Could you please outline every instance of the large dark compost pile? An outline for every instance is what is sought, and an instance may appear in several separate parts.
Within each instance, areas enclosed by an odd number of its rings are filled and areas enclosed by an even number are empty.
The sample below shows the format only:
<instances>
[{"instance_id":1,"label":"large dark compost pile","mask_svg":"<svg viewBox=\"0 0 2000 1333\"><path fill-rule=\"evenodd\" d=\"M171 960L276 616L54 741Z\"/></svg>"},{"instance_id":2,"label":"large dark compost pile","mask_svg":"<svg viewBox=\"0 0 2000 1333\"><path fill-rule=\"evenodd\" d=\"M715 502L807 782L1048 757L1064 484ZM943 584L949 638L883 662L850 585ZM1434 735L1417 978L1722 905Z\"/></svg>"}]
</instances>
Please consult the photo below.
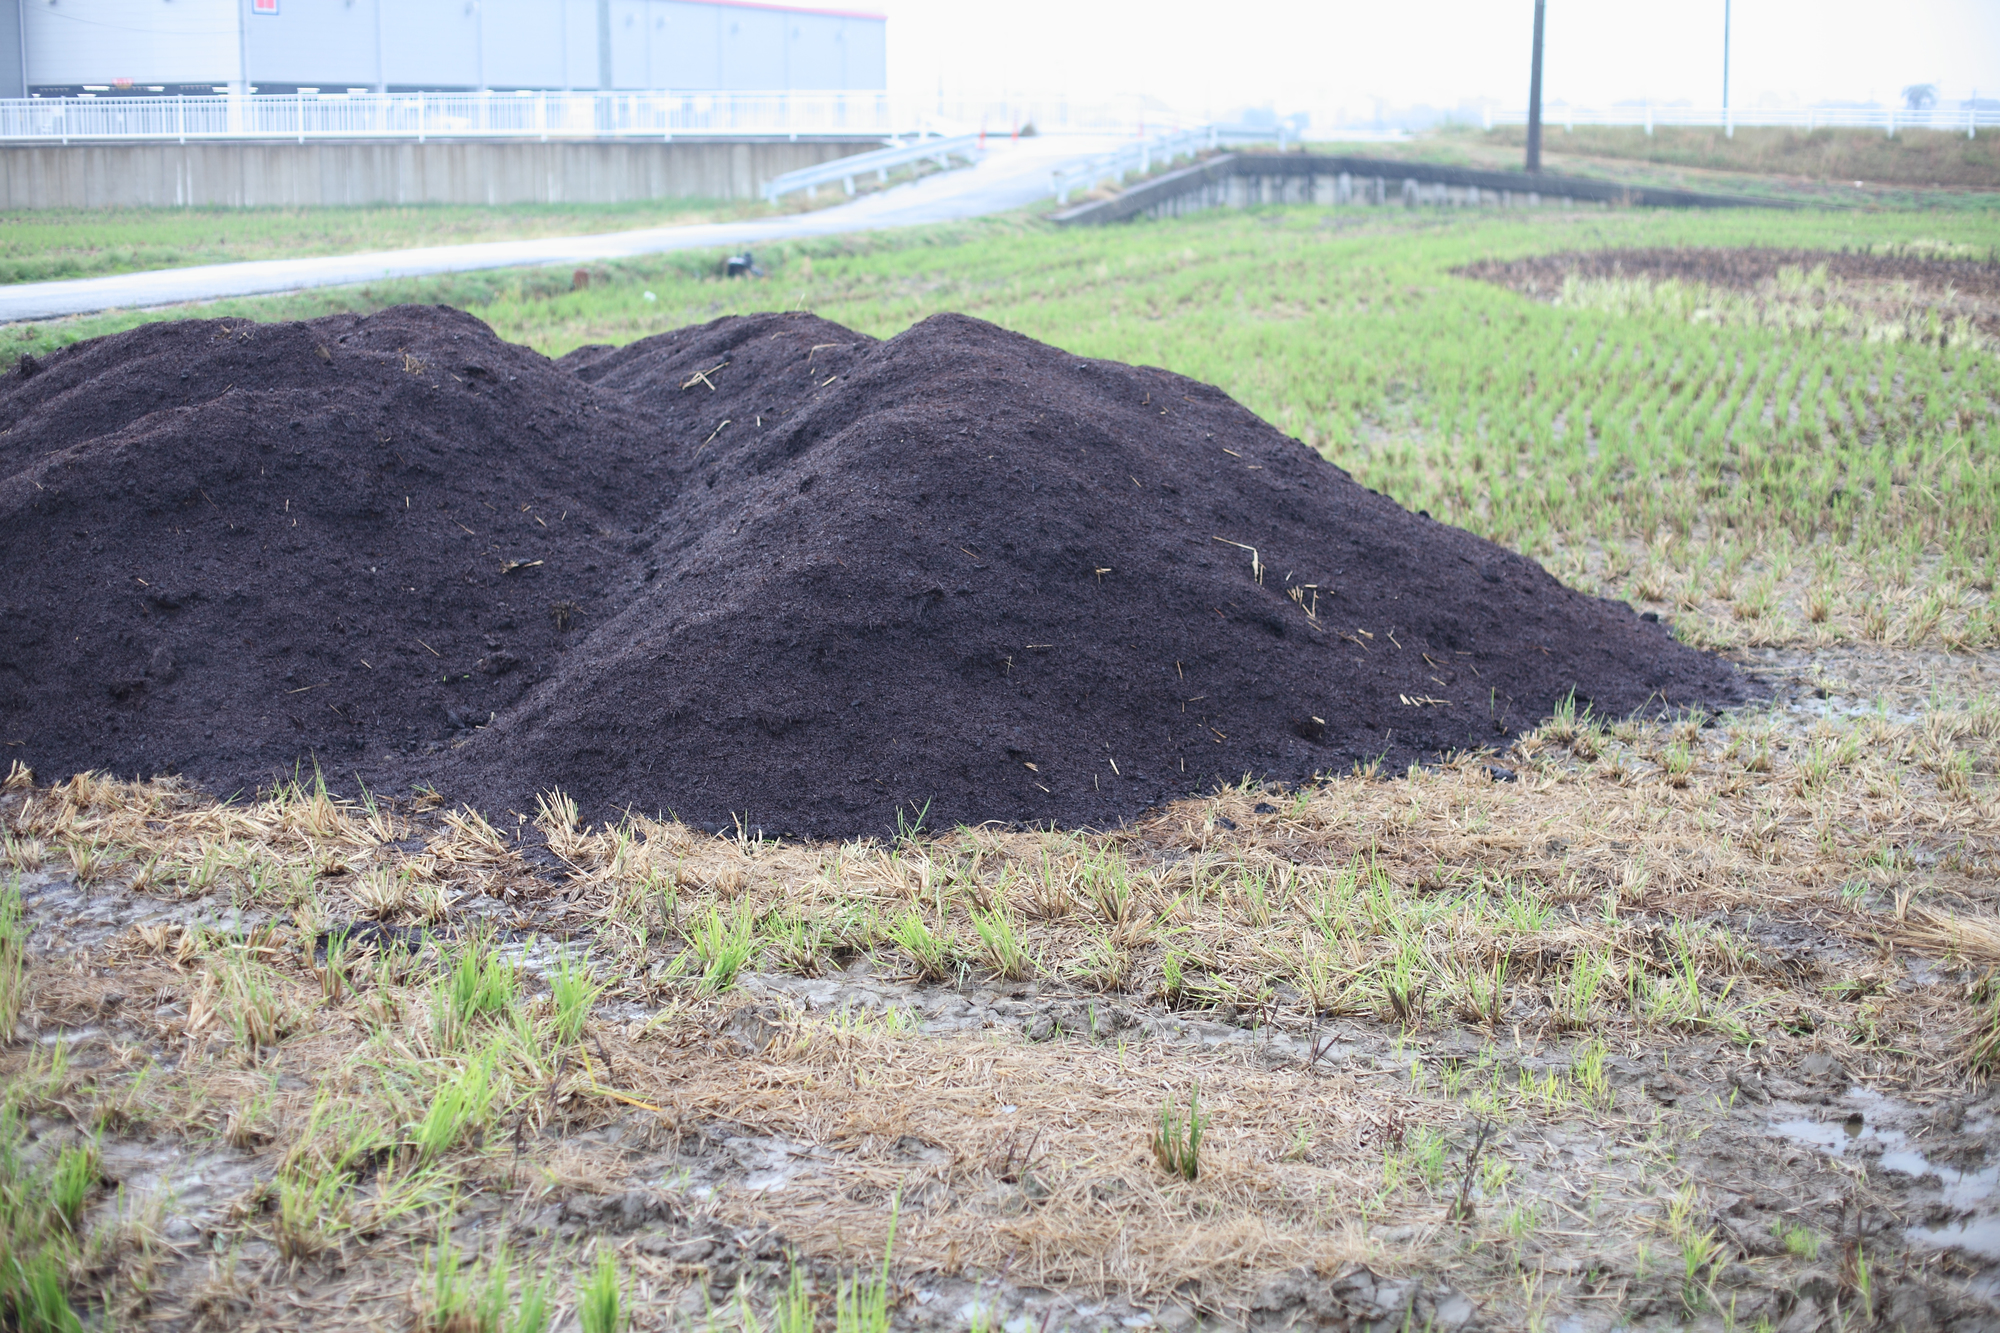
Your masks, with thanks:
<instances>
[{"instance_id":1,"label":"large dark compost pile","mask_svg":"<svg viewBox=\"0 0 2000 1333\"><path fill-rule=\"evenodd\" d=\"M225 793L319 766L333 785L424 783L488 811L532 810L536 792L559 787L595 816L626 809L798 834L881 832L927 808L929 825L990 820L1102 823L1245 774L1290 781L1380 758L1390 767L1507 740L1572 692L1602 713L1741 700L1740 678L1621 605L1566 590L1533 562L1379 497L1210 387L1160 370L1082 359L969 318L941 315L880 343L806 314L737 317L552 362L452 310L408 307L296 324L158 323L25 362L0 382L0 740L46 779L81 769L184 774Z\"/></svg>"}]
</instances>

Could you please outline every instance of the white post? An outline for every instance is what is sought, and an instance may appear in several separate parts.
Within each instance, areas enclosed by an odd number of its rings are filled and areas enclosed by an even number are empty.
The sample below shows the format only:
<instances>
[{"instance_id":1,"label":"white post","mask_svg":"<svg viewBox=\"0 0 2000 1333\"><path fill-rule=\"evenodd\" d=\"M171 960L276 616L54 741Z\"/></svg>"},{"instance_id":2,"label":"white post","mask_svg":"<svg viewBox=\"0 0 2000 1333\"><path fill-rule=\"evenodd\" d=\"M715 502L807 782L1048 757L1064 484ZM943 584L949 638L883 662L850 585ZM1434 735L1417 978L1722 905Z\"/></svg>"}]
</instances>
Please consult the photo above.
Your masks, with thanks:
<instances>
[{"instance_id":1,"label":"white post","mask_svg":"<svg viewBox=\"0 0 2000 1333\"><path fill-rule=\"evenodd\" d=\"M302 90L295 93L296 111L298 119L297 132L297 142L301 144L305 141L305 95Z\"/></svg>"},{"instance_id":2,"label":"white post","mask_svg":"<svg viewBox=\"0 0 2000 1333\"><path fill-rule=\"evenodd\" d=\"M1724 109L1725 137L1733 139L1733 108L1726 108Z\"/></svg>"},{"instance_id":3,"label":"white post","mask_svg":"<svg viewBox=\"0 0 2000 1333\"><path fill-rule=\"evenodd\" d=\"M1896 128L1896 108L1892 102L1888 110L1887 123L1887 137L1894 137Z\"/></svg>"},{"instance_id":4,"label":"white post","mask_svg":"<svg viewBox=\"0 0 2000 1333\"><path fill-rule=\"evenodd\" d=\"M1486 103L1482 109L1483 128L1487 131L1492 130L1492 114L1491 103Z\"/></svg>"},{"instance_id":5,"label":"white post","mask_svg":"<svg viewBox=\"0 0 2000 1333\"><path fill-rule=\"evenodd\" d=\"M1648 137L1652 136L1654 131L1653 112L1648 98L1645 107L1645 132Z\"/></svg>"}]
</instances>

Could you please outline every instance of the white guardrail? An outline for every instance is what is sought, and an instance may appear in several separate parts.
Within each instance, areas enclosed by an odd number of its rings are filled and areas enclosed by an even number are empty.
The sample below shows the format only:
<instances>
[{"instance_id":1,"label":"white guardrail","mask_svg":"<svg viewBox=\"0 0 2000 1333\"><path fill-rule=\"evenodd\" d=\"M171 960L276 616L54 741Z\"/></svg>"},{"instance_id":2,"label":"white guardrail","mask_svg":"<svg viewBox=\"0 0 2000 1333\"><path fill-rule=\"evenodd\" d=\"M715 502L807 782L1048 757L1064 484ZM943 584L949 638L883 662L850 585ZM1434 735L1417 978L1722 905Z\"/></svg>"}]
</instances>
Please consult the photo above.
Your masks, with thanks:
<instances>
[{"instance_id":1,"label":"white guardrail","mask_svg":"<svg viewBox=\"0 0 2000 1333\"><path fill-rule=\"evenodd\" d=\"M879 183L887 183L889 170L921 161L934 161L940 169L948 168L951 157L959 157L971 164L983 155L983 134L968 134L949 138L928 138L875 151L836 159L827 163L786 173L767 182L763 188L764 197L773 204L783 195L802 190L816 192L820 185L841 181L848 196L855 194L855 179L873 172Z\"/></svg>"},{"instance_id":2,"label":"white guardrail","mask_svg":"<svg viewBox=\"0 0 2000 1333\"><path fill-rule=\"evenodd\" d=\"M2000 128L2000 109L1972 108L1913 110L1895 107L1743 108L1706 108L1642 105L1607 108L1544 107L1543 126L1643 126L1649 134L1657 126L1721 127L1728 133L1736 127L1851 128L1883 129L1891 137L1900 129L1928 129L1974 136L1978 128ZM1489 111L1485 113L1485 127L1526 124L1527 110Z\"/></svg>"},{"instance_id":3,"label":"white guardrail","mask_svg":"<svg viewBox=\"0 0 2000 1333\"><path fill-rule=\"evenodd\" d=\"M98 140L249 140L487 138L857 137L886 139L909 133L1011 135L1033 126L1037 132L1122 132L1161 122L1159 114L1131 102L1079 103L998 98L908 99L877 91L757 91L717 92L644 90L624 92L303 92L284 94L173 96L118 95L0 99L0 141L65 143Z\"/></svg>"},{"instance_id":4,"label":"white guardrail","mask_svg":"<svg viewBox=\"0 0 2000 1333\"><path fill-rule=\"evenodd\" d=\"M535 139L580 138L779 137L883 138L897 125L888 93L835 91L698 93L652 92L496 92L312 94L0 99L0 141L69 143L75 141L249 139L259 140L484 138Z\"/></svg>"},{"instance_id":5,"label":"white guardrail","mask_svg":"<svg viewBox=\"0 0 2000 1333\"><path fill-rule=\"evenodd\" d=\"M1213 151L1224 143L1277 143L1280 152L1285 150L1291 135L1285 126L1266 129L1229 127L1210 124L1145 138L1116 150L1066 165L1052 172L1051 187L1059 205L1067 205L1071 192L1088 191L1104 181L1120 182L1130 173L1147 174L1157 165L1168 164L1183 156L1192 157L1204 151Z\"/></svg>"}]
</instances>

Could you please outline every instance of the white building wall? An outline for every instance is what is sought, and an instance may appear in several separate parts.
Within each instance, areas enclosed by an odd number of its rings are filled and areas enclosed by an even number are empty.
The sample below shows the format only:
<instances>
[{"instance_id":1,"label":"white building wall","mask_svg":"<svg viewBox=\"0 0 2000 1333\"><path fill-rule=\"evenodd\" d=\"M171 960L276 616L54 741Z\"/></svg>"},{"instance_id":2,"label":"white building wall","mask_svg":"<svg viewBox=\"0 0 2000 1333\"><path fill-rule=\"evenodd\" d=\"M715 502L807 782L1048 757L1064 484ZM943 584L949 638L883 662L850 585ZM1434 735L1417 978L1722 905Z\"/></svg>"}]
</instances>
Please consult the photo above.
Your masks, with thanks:
<instances>
[{"instance_id":1,"label":"white building wall","mask_svg":"<svg viewBox=\"0 0 2000 1333\"><path fill-rule=\"evenodd\" d=\"M129 79L136 85L228 84L239 76L239 0L50 0L23 0L22 21L27 50L26 60L28 85L111 85L118 79Z\"/></svg>"},{"instance_id":2,"label":"white building wall","mask_svg":"<svg viewBox=\"0 0 2000 1333\"><path fill-rule=\"evenodd\" d=\"M645 88L653 86L650 68L648 5L645 0L611 0L612 86L619 88Z\"/></svg>"},{"instance_id":3,"label":"white building wall","mask_svg":"<svg viewBox=\"0 0 2000 1333\"><path fill-rule=\"evenodd\" d=\"M383 12L385 82L392 88L471 88L479 86L479 12L476 5L459 0L389 0ZM266 76L253 60L251 75L253 82L277 81L276 75ZM297 7L315 0L278 0ZM288 16L282 16L272 23L281 25Z\"/></svg>"},{"instance_id":4,"label":"white building wall","mask_svg":"<svg viewBox=\"0 0 2000 1333\"><path fill-rule=\"evenodd\" d=\"M598 20L596 0L561 0L564 29L564 73L558 87L574 89L595 89L601 84L598 57Z\"/></svg>"},{"instance_id":5,"label":"white building wall","mask_svg":"<svg viewBox=\"0 0 2000 1333\"><path fill-rule=\"evenodd\" d=\"M564 46L567 35L564 0L477 0L482 13L485 53L484 86L500 88L562 88L566 83Z\"/></svg>"},{"instance_id":6,"label":"white building wall","mask_svg":"<svg viewBox=\"0 0 2000 1333\"><path fill-rule=\"evenodd\" d=\"M25 61L23 57L21 0L0 0L0 97L17 98L26 96Z\"/></svg>"},{"instance_id":7,"label":"white building wall","mask_svg":"<svg viewBox=\"0 0 2000 1333\"><path fill-rule=\"evenodd\" d=\"M377 86L386 49L378 40L378 20L388 20L401 7L390 0L300 0L279 0L280 11L276 16L252 13L247 20L249 66L253 80L274 84L319 86L331 90Z\"/></svg>"},{"instance_id":8,"label":"white building wall","mask_svg":"<svg viewBox=\"0 0 2000 1333\"><path fill-rule=\"evenodd\" d=\"M142 90L163 85L167 91L234 84L247 57L249 82L266 90L374 88L595 88L601 86L607 62L611 88L688 90L879 89L886 87L886 22L862 15L686 0L276 0L277 13L252 13L252 0L21 0L28 88L107 87L126 79ZM600 4L609 20L609 61L599 58Z\"/></svg>"},{"instance_id":9,"label":"white building wall","mask_svg":"<svg viewBox=\"0 0 2000 1333\"><path fill-rule=\"evenodd\" d=\"M787 75L790 86L839 88L847 86L847 47L852 20L837 16L809 14L784 15L786 33Z\"/></svg>"},{"instance_id":10,"label":"white building wall","mask_svg":"<svg viewBox=\"0 0 2000 1333\"><path fill-rule=\"evenodd\" d=\"M660 28L655 57L664 88L711 89L722 87L721 43L728 11L720 6L686 2L682 0L652 0L666 24Z\"/></svg>"},{"instance_id":11,"label":"white building wall","mask_svg":"<svg viewBox=\"0 0 2000 1333\"><path fill-rule=\"evenodd\" d=\"M719 88L782 88L791 86L786 79L787 51L785 14L780 11L746 7L719 8L721 31Z\"/></svg>"}]
</instances>

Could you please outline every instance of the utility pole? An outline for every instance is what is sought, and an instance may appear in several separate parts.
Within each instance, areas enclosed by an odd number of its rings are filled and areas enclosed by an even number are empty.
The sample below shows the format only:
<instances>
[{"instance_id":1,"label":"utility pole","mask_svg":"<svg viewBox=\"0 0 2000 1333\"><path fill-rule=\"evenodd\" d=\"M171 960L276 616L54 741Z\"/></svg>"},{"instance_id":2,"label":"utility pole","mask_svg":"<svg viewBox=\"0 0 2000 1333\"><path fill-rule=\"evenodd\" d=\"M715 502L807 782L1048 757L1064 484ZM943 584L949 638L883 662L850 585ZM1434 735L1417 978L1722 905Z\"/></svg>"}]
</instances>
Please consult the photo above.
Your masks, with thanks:
<instances>
[{"instance_id":1,"label":"utility pole","mask_svg":"<svg viewBox=\"0 0 2000 1333\"><path fill-rule=\"evenodd\" d=\"M1729 113L1729 103L1730 81L1729 74L1731 26L1731 0L1724 0L1724 19L1722 85L1722 106L1726 137L1733 137L1733 125Z\"/></svg>"},{"instance_id":2,"label":"utility pole","mask_svg":"<svg viewBox=\"0 0 2000 1333\"><path fill-rule=\"evenodd\" d=\"M1526 171L1530 174L1539 174L1541 167L1542 79L1544 32L1545 0L1535 0L1530 94L1529 99L1526 156Z\"/></svg>"}]
</instances>

